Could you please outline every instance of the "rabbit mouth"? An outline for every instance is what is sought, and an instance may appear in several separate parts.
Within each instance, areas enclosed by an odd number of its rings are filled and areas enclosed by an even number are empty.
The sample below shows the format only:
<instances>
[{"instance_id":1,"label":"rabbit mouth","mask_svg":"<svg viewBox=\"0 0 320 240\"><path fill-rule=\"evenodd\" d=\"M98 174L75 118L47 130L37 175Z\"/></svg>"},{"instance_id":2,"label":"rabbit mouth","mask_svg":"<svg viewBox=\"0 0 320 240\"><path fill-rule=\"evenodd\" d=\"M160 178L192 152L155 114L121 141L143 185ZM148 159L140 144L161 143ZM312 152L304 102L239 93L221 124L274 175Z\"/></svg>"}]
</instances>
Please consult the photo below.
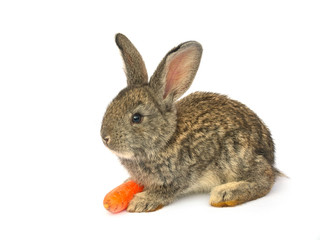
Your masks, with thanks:
<instances>
[{"instance_id":1,"label":"rabbit mouth","mask_svg":"<svg viewBox=\"0 0 320 240\"><path fill-rule=\"evenodd\" d=\"M104 144L112 153L116 155L120 158L131 159L134 157L134 154L130 153L131 152L122 151L120 150L119 152L119 148L115 149L115 145L114 147L112 143L111 144L110 138L108 135L107 137L103 137L102 139Z\"/></svg>"},{"instance_id":2,"label":"rabbit mouth","mask_svg":"<svg viewBox=\"0 0 320 240\"><path fill-rule=\"evenodd\" d=\"M120 158L129 159L133 159L134 155L132 153L126 152L118 152L109 148L110 151L114 154Z\"/></svg>"}]
</instances>

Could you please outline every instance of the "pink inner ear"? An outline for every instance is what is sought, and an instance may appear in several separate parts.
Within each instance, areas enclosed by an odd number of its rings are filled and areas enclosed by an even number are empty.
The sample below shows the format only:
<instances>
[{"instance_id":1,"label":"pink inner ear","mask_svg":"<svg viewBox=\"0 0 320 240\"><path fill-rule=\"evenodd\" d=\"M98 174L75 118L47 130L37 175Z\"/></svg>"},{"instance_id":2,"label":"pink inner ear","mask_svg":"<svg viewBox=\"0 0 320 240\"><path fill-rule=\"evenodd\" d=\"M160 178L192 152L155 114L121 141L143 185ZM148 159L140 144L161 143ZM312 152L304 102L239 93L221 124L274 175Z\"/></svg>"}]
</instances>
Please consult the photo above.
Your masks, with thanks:
<instances>
[{"instance_id":1,"label":"pink inner ear","mask_svg":"<svg viewBox=\"0 0 320 240\"><path fill-rule=\"evenodd\" d=\"M187 50L181 53L180 53L173 57L173 58L169 64L167 73L166 78L166 85L165 89L164 98L171 92L178 88L179 86L183 87L181 85L183 81L188 76L189 68L188 70L188 65L192 63L192 62L189 57L191 50Z\"/></svg>"}]
</instances>

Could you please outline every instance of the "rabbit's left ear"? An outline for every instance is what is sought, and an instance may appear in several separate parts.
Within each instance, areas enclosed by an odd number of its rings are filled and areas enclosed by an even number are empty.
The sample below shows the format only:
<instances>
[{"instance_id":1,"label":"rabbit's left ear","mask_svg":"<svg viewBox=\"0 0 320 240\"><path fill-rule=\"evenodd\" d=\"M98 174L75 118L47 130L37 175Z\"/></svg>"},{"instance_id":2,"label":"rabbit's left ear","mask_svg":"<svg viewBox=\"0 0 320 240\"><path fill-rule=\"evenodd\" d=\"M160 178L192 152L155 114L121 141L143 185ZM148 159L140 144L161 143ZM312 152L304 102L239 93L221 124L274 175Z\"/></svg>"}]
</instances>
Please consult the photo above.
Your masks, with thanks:
<instances>
[{"instance_id":1,"label":"rabbit's left ear","mask_svg":"<svg viewBox=\"0 0 320 240\"><path fill-rule=\"evenodd\" d=\"M139 85L147 84L148 82L148 76L144 61L143 60L139 52L138 51L128 38L124 35L120 33L117 33L115 39L116 43L121 52L125 66L125 71L127 78L127 84L128 86Z\"/></svg>"},{"instance_id":2,"label":"rabbit's left ear","mask_svg":"<svg viewBox=\"0 0 320 240\"><path fill-rule=\"evenodd\" d=\"M151 88L164 99L172 99L172 102L176 100L185 93L192 83L198 69L200 62L202 54L202 46L197 42L193 41L189 41L181 44L175 48L168 52L168 53L160 63L155 72L152 76L149 83Z\"/></svg>"}]
</instances>

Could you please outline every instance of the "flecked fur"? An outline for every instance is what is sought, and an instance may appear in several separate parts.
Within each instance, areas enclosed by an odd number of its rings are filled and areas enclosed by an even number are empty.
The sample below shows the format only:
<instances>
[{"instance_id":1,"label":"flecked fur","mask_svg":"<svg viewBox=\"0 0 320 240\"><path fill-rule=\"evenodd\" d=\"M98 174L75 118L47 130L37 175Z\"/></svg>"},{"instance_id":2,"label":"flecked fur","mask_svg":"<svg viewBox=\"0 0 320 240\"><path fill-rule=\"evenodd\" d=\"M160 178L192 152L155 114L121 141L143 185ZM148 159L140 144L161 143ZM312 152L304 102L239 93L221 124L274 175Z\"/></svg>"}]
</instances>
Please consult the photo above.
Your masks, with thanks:
<instances>
[{"instance_id":1,"label":"flecked fur","mask_svg":"<svg viewBox=\"0 0 320 240\"><path fill-rule=\"evenodd\" d=\"M146 70L141 56L129 40L123 34L116 34L116 41L125 62L128 84L109 105L103 119L101 130L101 135L106 146L117 155L133 180L144 186L144 191L135 195L128 208L130 212L145 212L157 210L185 194L197 192L211 192L210 205L218 207L233 206L262 197L269 192L279 172L274 166L274 144L269 130L256 114L244 105L223 95L206 92L195 92L180 100L176 101L190 86L199 66L202 52L202 48L199 43L192 41L184 43L173 49L165 56L148 83L146 79ZM142 122L138 124L131 122L134 113L140 113L143 117Z\"/></svg>"}]
</instances>

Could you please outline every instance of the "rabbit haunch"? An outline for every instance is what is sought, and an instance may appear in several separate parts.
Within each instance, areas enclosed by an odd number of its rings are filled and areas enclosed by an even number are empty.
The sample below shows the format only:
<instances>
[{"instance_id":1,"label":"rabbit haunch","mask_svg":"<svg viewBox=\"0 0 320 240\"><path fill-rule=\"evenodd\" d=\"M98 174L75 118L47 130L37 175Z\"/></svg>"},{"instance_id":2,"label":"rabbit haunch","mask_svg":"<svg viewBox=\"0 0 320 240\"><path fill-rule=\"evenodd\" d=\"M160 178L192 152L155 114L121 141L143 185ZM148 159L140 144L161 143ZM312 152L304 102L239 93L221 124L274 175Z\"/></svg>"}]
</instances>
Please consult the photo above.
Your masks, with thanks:
<instances>
[{"instance_id":1,"label":"rabbit haunch","mask_svg":"<svg viewBox=\"0 0 320 240\"><path fill-rule=\"evenodd\" d=\"M159 65L149 82L144 63L138 51L128 39L122 34L116 34L116 42L120 50L124 61L127 78L127 87L118 94L108 107L102 123L101 134L106 146L116 154L130 175L131 179L144 186L144 191L135 195L127 210L133 212L152 211L168 204L184 194L192 192L211 192L210 204L216 207L237 205L263 196L269 192L274 182L278 172L274 166L274 144L268 129L255 113L244 105L223 95L205 92L197 92L189 95L177 101L190 86L198 69L202 52L202 46L195 41L185 42L168 52ZM137 123L132 122L132 116L137 113L142 116L142 120Z\"/></svg>"}]
</instances>

